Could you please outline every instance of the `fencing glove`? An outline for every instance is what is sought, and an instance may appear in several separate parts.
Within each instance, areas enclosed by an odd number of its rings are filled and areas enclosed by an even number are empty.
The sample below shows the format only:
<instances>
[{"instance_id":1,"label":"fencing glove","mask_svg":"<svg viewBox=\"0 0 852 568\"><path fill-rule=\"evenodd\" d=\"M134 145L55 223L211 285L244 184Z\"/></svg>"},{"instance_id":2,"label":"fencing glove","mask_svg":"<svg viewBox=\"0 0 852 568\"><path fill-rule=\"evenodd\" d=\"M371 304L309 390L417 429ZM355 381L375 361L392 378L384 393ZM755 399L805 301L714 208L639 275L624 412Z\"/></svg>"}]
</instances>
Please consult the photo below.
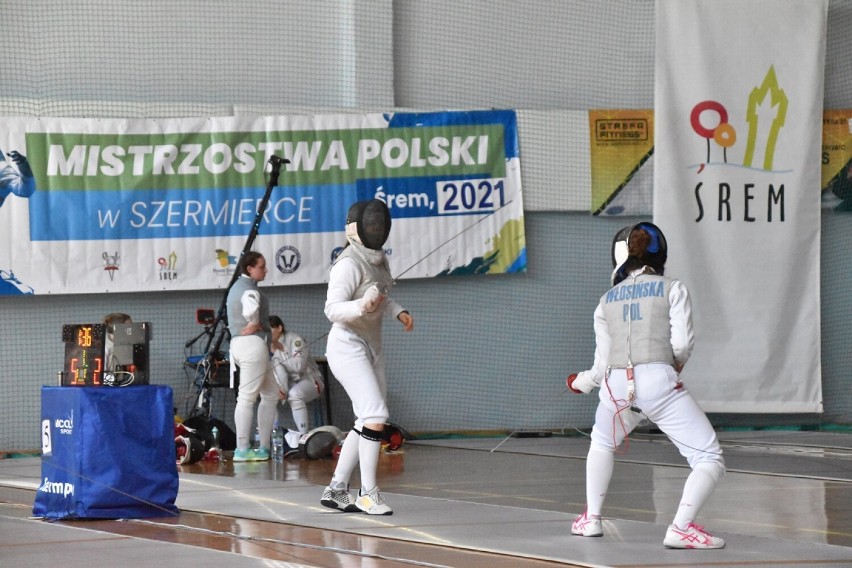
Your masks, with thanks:
<instances>
[{"instance_id":1,"label":"fencing glove","mask_svg":"<svg viewBox=\"0 0 852 568\"><path fill-rule=\"evenodd\" d=\"M566 385L568 389L577 394L583 394L591 392L592 389L599 386L592 378L591 373L586 371L569 375L566 380Z\"/></svg>"},{"instance_id":2,"label":"fencing glove","mask_svg":"<svg viewBox=\"0 0 852 568\"><path fill-rule=\"evenodd\" d=\"M384 299L384 297L379 290L377 285L373 284L360 299L360 306L363 313L372 313L379 307Z\"/></svg>"}]
</instances>

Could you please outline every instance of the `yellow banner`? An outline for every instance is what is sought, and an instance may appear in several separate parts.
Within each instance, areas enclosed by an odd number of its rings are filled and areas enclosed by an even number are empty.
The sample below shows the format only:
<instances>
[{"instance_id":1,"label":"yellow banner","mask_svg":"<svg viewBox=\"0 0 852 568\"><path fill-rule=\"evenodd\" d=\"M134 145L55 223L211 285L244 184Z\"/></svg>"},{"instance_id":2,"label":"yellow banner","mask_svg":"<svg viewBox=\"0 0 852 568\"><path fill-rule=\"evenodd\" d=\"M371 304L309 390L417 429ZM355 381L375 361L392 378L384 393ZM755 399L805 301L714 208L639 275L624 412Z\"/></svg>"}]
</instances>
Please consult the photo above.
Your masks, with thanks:
<instances>
[{"instance_id":1,"label":"yellow banner","mask_svg":"<svg viewBox=\"0 0 852 568\"><path fill-rule=\"evenodd\" d=\"M822 141L822 171L821 186L824 205L833 207L839 210L852 211L852 110L830 110L824 111Z\"/></svg>"},{"instance_id":2,"label":"yellow banner","mask_svg":"<svg viewBox=\"0 0 852 568\"><path fill-rule=\"evenodd\" d=\"M590 110L589 116L591 151L591 210L594 215L599 215L612 205L633 178L652 155L654 142L653 119L653 110ZM629 200L610 213L626 215L649 212L650 207L638 207L647 211L636 211L636 202Z\"/></svg>"}]
</instances>

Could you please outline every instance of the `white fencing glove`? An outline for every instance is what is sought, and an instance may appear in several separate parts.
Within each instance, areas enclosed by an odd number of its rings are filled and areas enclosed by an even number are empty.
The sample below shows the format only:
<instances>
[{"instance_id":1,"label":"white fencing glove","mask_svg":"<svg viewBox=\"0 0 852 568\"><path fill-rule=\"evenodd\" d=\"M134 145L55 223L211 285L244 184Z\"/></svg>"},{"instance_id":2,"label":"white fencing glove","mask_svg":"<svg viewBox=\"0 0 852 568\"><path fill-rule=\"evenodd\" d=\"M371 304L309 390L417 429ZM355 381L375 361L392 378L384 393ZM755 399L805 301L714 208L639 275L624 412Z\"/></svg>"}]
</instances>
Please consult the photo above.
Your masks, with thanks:
<instances>
[{"instance_id":1,"label":"white fencing glove","mask_svg":"<svg viewBox=\"0 0 852 568\"><path fill-rule=\"evenodd\" d=\"M377 285L373 284L359 300L362 313L372 313L379 307L384 299L384 297L379 290Z\"/></svg>"},{"instance_id":2,"label":"white fencing glove","mask_svg":"<svg viewBox=\"0 0 852 568\"><path fill-rule=\"evenodd\" d=\"M568 389L577 394L583 394L591 392L592 389L599 386L592 378L591 373L587 371L582 372L569 375L566 380L566 385Z\"/></svg>"}]
</instances>

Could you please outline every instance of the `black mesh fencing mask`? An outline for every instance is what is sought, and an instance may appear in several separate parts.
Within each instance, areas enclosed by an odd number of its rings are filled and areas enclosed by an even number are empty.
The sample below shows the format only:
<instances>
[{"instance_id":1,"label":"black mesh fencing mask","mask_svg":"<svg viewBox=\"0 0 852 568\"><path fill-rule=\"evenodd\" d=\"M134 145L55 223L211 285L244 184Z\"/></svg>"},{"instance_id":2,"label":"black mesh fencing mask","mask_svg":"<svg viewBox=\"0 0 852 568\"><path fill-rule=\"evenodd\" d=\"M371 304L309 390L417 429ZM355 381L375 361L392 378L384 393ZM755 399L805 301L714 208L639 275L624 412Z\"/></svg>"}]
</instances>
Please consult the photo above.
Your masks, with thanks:
<instances>
[{"instance_id":1,"label":"black mesh fencing mask","mask_svg":"<svg viewBox=\"0 0 852 568\"><path fill-rule=\"evenodd\" d=\"M624 280L630 271L642 265L649 265L660 275L664 274L664 269L667 258L667 241L662 231L655 224L648 222L642 222L635 225L625 227L616 233L612 245L612 260L614 268L612 279L613 286ZM630 236L638 229L644 230L651 239L642 258L634 258L631 264L627 261L632 258L629 254Z\"/></svg>"},{"instance_id":2,"label":"black mesh fencing mask","mask_svg":"<svg viewBox=\"0 0 852 568\"><path fill-rule=\"evenodd\" d=\"M333 455L335 447L339 447L342 443L346 436L337 428L333 426L322 426L312 430L300 437L299 450L301 456L311 459L320 459L330 457Z\"/></svg>"},{"instance_id":3,"label":"black mesh fencing mask","mask_svg":"<svg viewBox=\"0 0 852 568\"><path fill-rule=\"evenodd\" d=\"M381 250L389 235L391 228L391 219L389 209L383 201L376 199L366 201L359 201L351 206L347 215L347 224L356 223L358 238L365 247L374 250Z\"/></svg>"}]
</instances>

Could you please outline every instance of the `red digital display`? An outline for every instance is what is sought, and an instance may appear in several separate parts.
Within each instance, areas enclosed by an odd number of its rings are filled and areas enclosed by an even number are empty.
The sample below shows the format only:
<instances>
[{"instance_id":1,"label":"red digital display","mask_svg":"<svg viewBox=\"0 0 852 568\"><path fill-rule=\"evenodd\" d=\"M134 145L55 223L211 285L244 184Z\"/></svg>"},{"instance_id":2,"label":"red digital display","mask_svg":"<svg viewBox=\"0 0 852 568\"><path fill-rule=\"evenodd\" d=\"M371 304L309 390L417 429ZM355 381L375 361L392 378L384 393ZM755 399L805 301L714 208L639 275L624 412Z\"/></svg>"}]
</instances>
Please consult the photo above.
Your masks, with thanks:
<instances>
[{"instance_id":1,"label":"red digital display","mask_svg":"<svg viewBox=\"0 0 852 568\"><path fill-rule=\"evenodd\" d=\"M103 362L102 357L95 357L90 360L86 360L87 353L84 350L82 363L78 358L70 359L71 385L85 386L86 385L98 386L102 384Z\"/></svg>"},{"instance_id":2,"label":"red digital display","mask_svg":"<svg viewBox=\"0 0 852 568\"><path fill-rule=\"evenodd\" d=\"M101 386L103 382L105 347L105 324L76 324L63 326L62 333L65 344L65 361L62 382L62 386Z\"/></svg>"}]
</instances>

